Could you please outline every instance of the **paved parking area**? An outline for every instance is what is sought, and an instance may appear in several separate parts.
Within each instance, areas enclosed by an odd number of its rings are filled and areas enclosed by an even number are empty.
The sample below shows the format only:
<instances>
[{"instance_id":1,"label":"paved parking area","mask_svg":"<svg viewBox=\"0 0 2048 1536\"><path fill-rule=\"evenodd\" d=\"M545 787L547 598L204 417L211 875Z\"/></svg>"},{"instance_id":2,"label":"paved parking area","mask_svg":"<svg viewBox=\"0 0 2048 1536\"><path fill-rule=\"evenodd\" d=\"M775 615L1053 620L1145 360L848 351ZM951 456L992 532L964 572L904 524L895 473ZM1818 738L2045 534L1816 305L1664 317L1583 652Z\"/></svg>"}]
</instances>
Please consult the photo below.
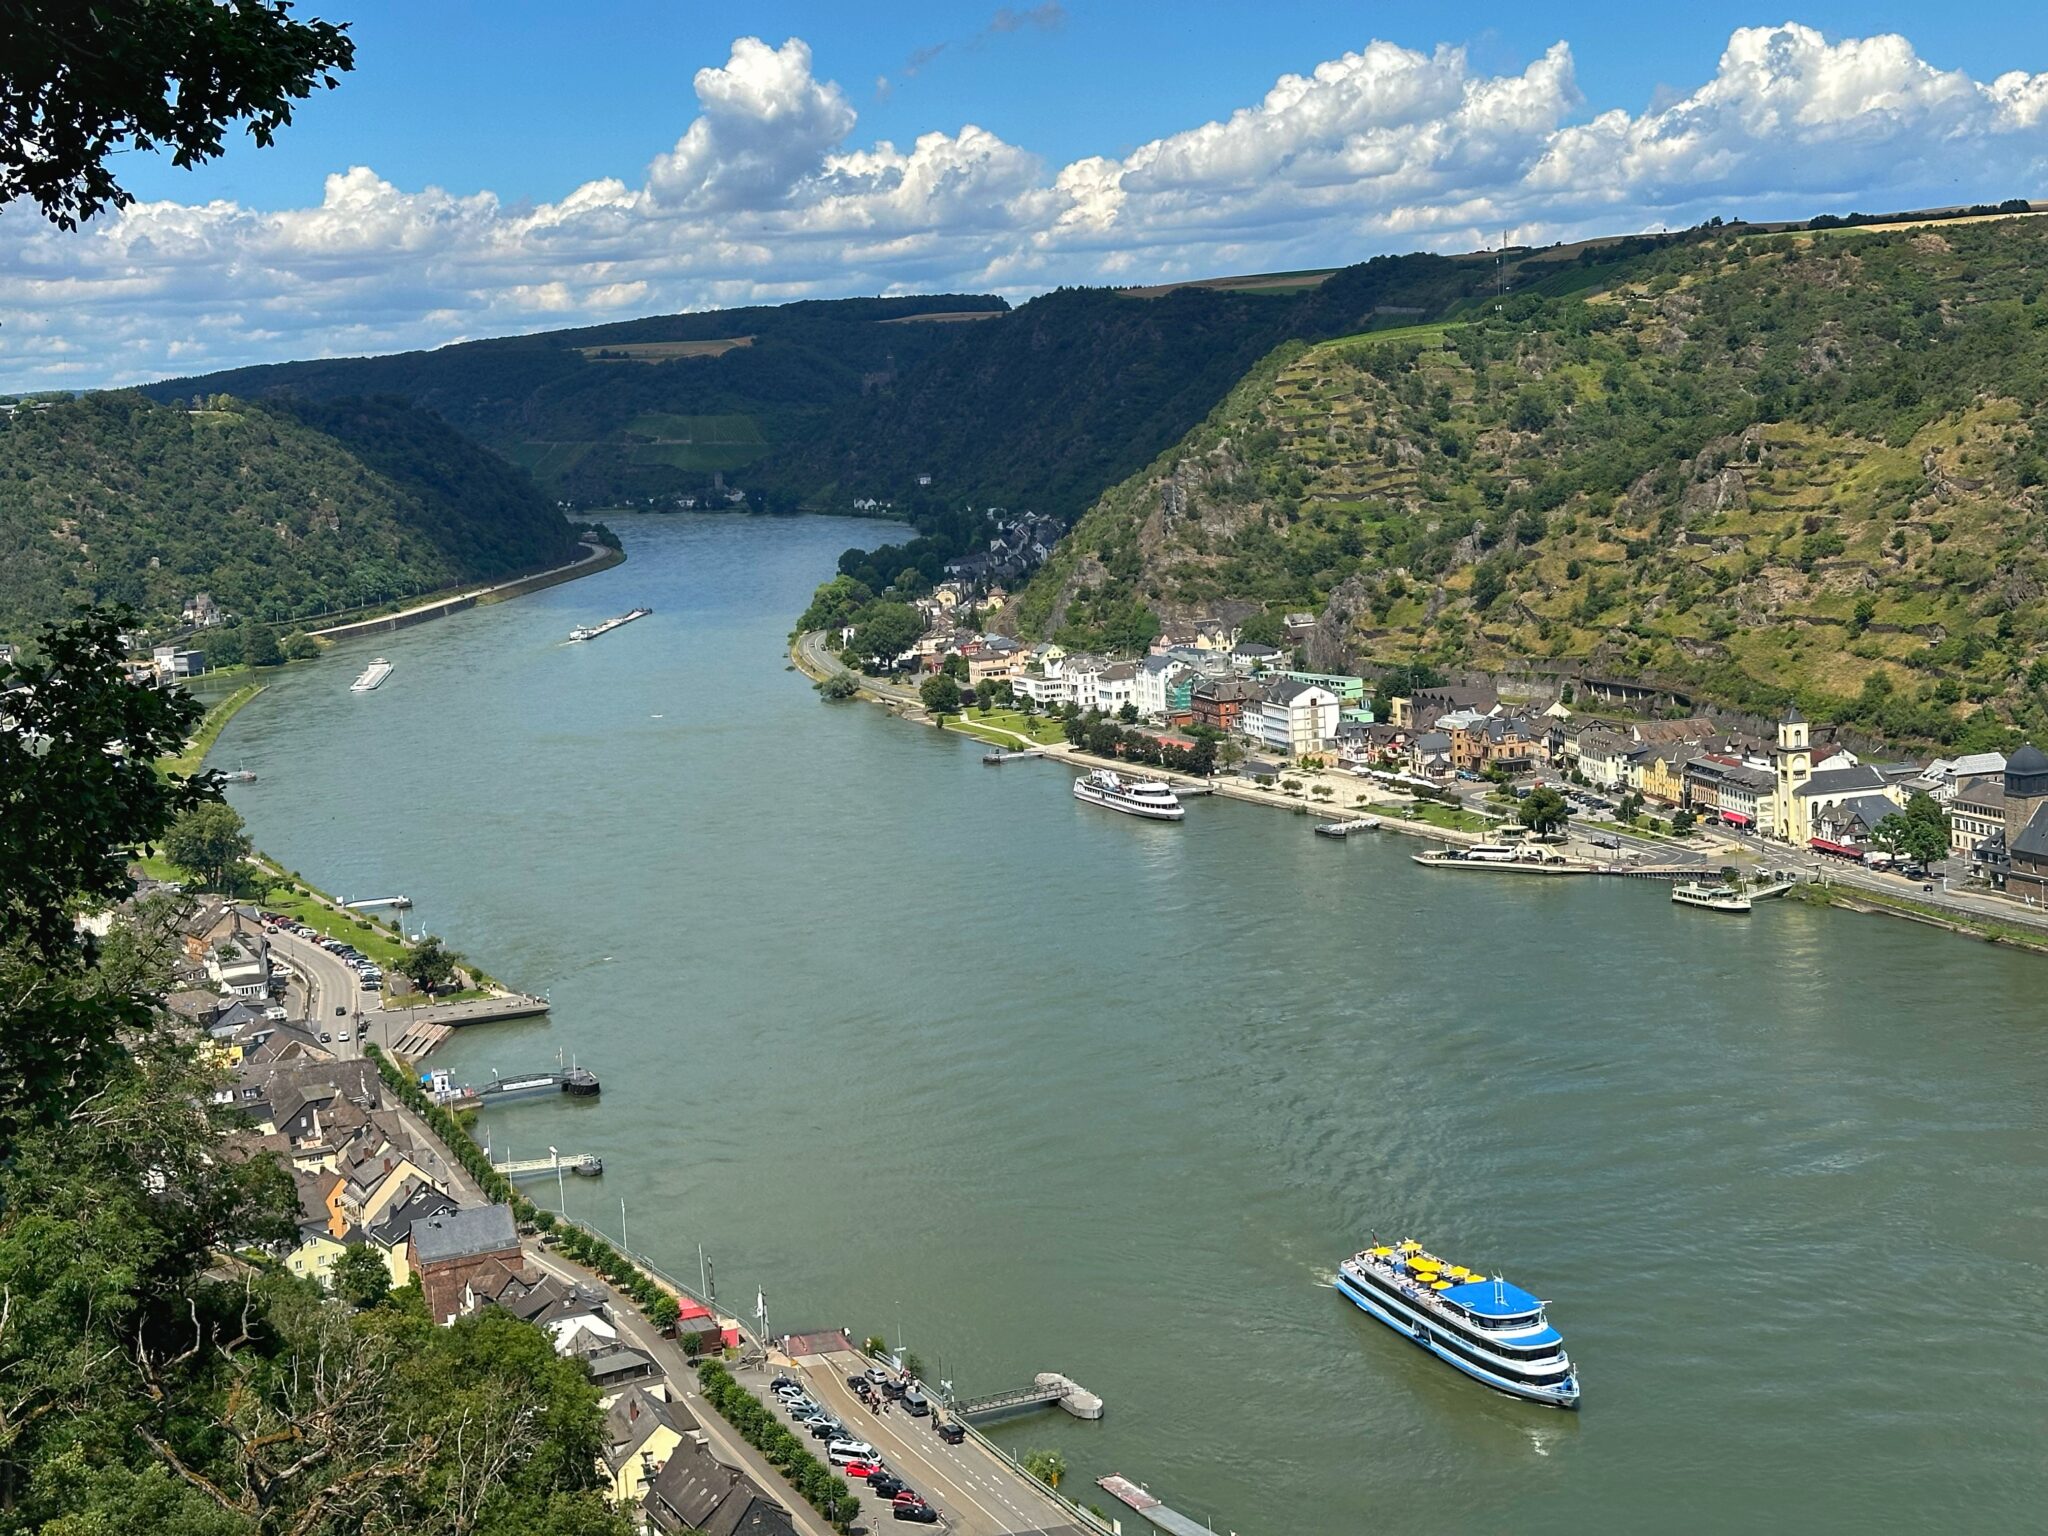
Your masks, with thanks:
<instances>
[{"instance_id":1,"label":"paved parking area","mask_svg":"<svg viewBox=\"0 0 2048 1536\"><path fill-rule=\"evenodd\" d=\"M849 1388L848 1379L870 1363L855 1352L800 1356L789 1369L745 1373L748 1385L768 1397L766 1381L785 1373L802 1382L811 1397L847 1427L851 1435L874 1446L891 1472L928 1501L942 1517L941 1525L922 1528L969 1536L1089 1536L1088 1532L1034 1481L1016 1472L970 1437L959 1446L946 1444L934 1431L932 1417L914 1417L893 1404L887 1414L870 1410ZM886 1506L874 1498L864 1498L862 1523L872 1531L920 1529L915 1524L893 1522Z\"/></svg>"}]
</instances>

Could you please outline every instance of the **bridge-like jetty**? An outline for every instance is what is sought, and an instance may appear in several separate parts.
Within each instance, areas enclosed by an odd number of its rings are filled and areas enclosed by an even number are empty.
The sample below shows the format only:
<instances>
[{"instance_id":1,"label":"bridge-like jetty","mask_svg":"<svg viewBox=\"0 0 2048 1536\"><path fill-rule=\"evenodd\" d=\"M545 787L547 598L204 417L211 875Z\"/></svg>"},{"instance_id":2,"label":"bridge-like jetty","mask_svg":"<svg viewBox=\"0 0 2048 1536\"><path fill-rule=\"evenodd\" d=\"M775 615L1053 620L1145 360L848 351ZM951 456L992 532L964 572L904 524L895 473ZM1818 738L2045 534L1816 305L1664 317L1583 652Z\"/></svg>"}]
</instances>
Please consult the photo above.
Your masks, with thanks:
<instances>
[{"instance_id":1,"label":"bridge-like jetty","mask_svg":"<svg viewBox=\"0 0 2048 1536\"><path fill-rule=\"evenodd\" d=\"M953 1412L960 1418L974 1421L1056 1405L1077 1418L1096 1420L1102 1417L1104 1404L1101 1398L1059 1373L1045 1372L1038 1374L1030 1386L958 1401L953 1404Z\"/></svg>"}]
</instances>

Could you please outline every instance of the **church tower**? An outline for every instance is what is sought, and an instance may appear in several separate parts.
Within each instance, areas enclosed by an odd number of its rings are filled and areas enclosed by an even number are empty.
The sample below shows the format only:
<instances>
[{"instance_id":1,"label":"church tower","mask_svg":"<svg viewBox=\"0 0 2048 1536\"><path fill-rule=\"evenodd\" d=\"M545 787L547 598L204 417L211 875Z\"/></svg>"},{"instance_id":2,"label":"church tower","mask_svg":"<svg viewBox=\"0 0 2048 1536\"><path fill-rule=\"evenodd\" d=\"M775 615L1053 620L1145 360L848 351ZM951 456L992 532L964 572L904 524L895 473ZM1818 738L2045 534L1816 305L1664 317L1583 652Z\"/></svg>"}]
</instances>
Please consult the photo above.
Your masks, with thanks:
<instances>
[{"instance_id":1,"label":"church tower","mask_svg":"<svg viewBox=\"0 0 2048 1536\"><path fill-rule=\"evenodd\" d=\"M1777 739L1774 757L1776 785L1776 824L1781 837L1801 845L1806 844L1812 835L1805 813L1805 802L1795 793L1812 775L1812 757L1809 726L1795 705L1789 707L1777 727Z\"/></svg>"},{"instance_id":2,"label":"church tower","mask_svg":"<svg viewBox=\"0 0 2048 1536\"><path fill-rule=\"evenodd\" d=\"M2005 814L2008 851L2014 846L2041 806L2048 803L2048 757L2031 743L2025 743L2011 756L2005 771Z\"/></svg>"}]
</instances>

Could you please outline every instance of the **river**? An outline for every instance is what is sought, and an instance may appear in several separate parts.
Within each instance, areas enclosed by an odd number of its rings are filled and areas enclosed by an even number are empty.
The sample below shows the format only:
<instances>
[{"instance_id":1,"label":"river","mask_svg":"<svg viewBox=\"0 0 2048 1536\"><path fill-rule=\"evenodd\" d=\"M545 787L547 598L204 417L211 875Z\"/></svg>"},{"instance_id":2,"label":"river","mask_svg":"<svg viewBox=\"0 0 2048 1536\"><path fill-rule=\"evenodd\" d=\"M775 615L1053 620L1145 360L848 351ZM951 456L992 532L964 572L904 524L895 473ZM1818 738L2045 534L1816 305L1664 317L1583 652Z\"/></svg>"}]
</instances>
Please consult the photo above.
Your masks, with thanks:
<instances>
[{"instance_id":1,"label":"river","mask_svg":"<svg viewBox=\"0 0 2048 1536\"><path fill-rule=\"evenodd\" d=\"M529 597L348 647L285 674L228 726L214 758L261 774L231 791L261 847L338 895L411 894L416 918L509 983L551 994L552 1022L476 1029L436 1058L470 1077L574 1056L603 1078L601 1103L515 1105L491 1117L500 1151L601 1153L605 1178L567 1187L570 1208L617 1233L681 1274L709 1252L723 1303L745 1314L765 1290L775 1331L826 1325L902 1338L963 1393L997 1390L1056 1367L1107 1399L1099 1425L1047 1413L998 1431L1013 1449L1058 1445L1085 1500L1109 1471L1141 1479L1182 1510L1249 1536L1410 1525L1545 1532L2035 1528L2048 1501L2048 962L1891 920L1773 902L1747 920L1673 908L1651 882L1496 880L1417 869L1406 838L1315 839L1306 820L1230 801L1194 801L1182 826L1146 824L1078 804L1053 764L980 765L980 748L856 704L826 704L785 664L785 630L842 549L898 530L843 520L625 516L626 565ZM1504 1274L1550 1299L1585 1382L1578 1416L1500 1399L1417 1352L1327 1288L1334 1263L1377 1229ZM569 626L648 603L654 615L584 646L562 645ZM396 663L385 687L358 697L346 685L373 654Z\"/></svg>"}]
</instances>

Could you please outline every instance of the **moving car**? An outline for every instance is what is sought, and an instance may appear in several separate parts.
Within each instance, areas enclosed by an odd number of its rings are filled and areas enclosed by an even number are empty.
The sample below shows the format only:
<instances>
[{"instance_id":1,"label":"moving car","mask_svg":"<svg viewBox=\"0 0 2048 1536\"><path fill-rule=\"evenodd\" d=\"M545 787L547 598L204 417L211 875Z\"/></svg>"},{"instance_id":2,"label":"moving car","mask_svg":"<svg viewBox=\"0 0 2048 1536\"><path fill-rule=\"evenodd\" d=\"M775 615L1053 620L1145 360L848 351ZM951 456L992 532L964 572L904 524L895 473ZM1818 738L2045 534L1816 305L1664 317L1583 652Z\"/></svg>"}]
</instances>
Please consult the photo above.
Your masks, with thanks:
<instances>
[{"instance_id":1,"label":"moving car","mask_svg":"<svg viewBox=\"0 0 2048 1536\"><path fill-rule=\"evenodd\" d=\"M965 1440L965 1427L957 1422L935 1419L933 1425L935 1433L948 1444L959 1445Z\"/></svg>"},{"instance_id":2,"label":"moving car","mask_svg":"<svg viewBox=\"0 0 2048 1536\"><path fill-rule=\"evenodd\" d=\"M921 1391L913 1387L905 1390L901 1399L903 1408L914 1416L922 1417L931 1411L928 1400Z\"/></svg>"}]
</instances>

